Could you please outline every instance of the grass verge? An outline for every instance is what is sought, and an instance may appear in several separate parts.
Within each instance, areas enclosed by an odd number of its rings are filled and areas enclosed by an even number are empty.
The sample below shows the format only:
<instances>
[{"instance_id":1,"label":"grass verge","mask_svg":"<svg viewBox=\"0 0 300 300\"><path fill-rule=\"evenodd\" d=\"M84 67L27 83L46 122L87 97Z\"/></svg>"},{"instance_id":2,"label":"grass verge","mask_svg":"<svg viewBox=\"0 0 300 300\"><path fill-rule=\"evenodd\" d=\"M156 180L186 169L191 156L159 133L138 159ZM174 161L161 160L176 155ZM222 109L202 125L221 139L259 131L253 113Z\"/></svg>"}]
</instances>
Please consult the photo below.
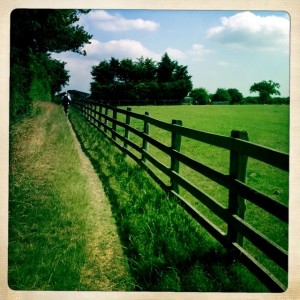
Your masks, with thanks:
<instances>
[{"instance_id":1,"label":"grass verge","mask_svg":"<svg viewBox=\"0 0 300 300\"><path fill-rule=\"evenodd\" d=\"M174 201L166 196L140 167L132 163L98 132L87 123L80 114L72 109L71 116L72 124L84 150L92 162L102 181L106 192L112 204L114 214L125 251L128 258L130 268L135 280L136 290L151 291L171 291L240 292L263 292L267 291L261 283L239 263L232 261L220 245L203 229Z\"/></svg>"},{"instance_id":2,"label":"grass verge","mask_svg":"<svg viewBox=\"0 0 300 300\"><path fill-rule=\"evenodd\" d=\"M74 143L67 120L59 106L49 103L38 103L35 107L36 115L11 127L10 146L9 240L8 283L11 289L18 290L129 290L133 288L131 277L120 247L117 242L117 236L110 224L114 222L107 209L102 211L96 208L97 204L91 195L89 182L86 173L82 169L82 164Z\"/></svg>"}]
</instances>

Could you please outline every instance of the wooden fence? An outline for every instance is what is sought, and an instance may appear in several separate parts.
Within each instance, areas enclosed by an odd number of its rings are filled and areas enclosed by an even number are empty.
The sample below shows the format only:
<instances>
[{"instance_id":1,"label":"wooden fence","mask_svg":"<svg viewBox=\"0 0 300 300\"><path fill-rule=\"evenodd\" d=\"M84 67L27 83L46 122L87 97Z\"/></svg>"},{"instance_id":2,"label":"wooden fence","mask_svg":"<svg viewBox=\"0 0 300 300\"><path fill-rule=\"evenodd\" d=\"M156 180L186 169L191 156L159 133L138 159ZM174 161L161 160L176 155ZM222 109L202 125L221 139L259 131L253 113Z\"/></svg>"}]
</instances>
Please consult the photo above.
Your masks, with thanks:
<instances>
[{"instance_id":1,"label":"wooden fence","mask_svg":"<svg viewBox=\"0 0 300 300\"><path fill-rule=\"evenodd\" d=\"M232 131L231 137L214 134L183 127L181 121L173 120L171 124L150 117L148 113L143 115L132 112L130 108L124 109L100 104L91 99L82 99L73 97L73 106L79 110L88 121L108 138L112 143L146 169L153 178L166 192L175 197L182 207L217 240L234 254L271 292L284 292L287 287L248 252L243 246L244 237L260 250L285 272L288 272L288 252L269 238L249 224L244 220L245 206L245 199L288 224L288 206L276 201L245 183L247 160L250 157L285 171L289 172L289 154L280 152L248 142L247 132ZM230 161L229 174L226 175L203 164L180 152L181 142L181 136L226 149L230 151ZM181 175L179 171L179 164L185 165L229 190L228 207L225 207ZM226 234L179 194L179 187L183 188L196 198L228 225ZM165 145L150 135L150 124L171 133L171 146ZM169 167L162 163L149 153L148 148L149 143L170 157L171 163ZM170 184L166 184L149 165L149 163L170 178ZM130 125L133 119L143 122L143 130L139 130ZM130 137L131 133L139 137L142 141L141 145L134 143ZM123 128L122 135L117 128ZM117 118L122 115L123 122Z\"/></svg>"}]
</instances>

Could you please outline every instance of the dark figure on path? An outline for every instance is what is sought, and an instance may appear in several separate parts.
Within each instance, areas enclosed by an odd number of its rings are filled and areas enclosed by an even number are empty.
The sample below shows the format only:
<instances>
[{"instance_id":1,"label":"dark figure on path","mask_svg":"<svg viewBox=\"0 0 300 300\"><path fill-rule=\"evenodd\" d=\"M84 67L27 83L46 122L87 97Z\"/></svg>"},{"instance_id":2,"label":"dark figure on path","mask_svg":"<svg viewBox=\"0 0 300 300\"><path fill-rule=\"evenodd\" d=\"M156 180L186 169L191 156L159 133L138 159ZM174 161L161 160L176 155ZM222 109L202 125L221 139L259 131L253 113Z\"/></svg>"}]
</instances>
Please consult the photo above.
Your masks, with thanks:
<instances>
[{"instance_id":1,"label":"dark figure on path","mask_svg":"<svg viewBox=\"0 0 300 300\"><path fill-rule=\"evenodd\" d=\"M68 117L69 111L69 107L71 100L71 98L69 94L67 93L69 92L65 92L62 97L62 104L64 108L65 115Z\"/></svg>"}]
</instances>

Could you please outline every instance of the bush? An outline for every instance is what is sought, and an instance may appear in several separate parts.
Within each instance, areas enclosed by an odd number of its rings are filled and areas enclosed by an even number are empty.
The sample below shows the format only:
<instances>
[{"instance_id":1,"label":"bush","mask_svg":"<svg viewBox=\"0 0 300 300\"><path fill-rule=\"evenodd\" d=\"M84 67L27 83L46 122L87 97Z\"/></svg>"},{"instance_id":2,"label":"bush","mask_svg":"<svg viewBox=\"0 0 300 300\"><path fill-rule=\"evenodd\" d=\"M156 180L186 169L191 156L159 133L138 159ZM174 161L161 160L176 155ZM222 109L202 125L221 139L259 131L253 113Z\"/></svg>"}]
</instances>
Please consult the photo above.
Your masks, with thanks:
<instances>
[{"instance_id":1,"label":"bush","mask_svg":"<svg viewBox=\"0 0 300 300\"><path fill-rule=\"evenodd\" d=\"M193 100L193 104L195 104L204 105L209 103L209 96L207 90L203 88L197 88L195 89L194 89L190 92L189 97L191 97Z\"/></svg>"},{"instance_id":2,"label":"bush","mask_svg":"<svg viewBox=\"0 0 300 300\"><path fill-rule=\"evenodd\" d=\"M242 102L242 104L258 104L259 102L259 101L258 97L255 97L249 96L245 98L244 99Z\"/></svg>"},{"instance_id":3,"label":"bush","mask_svg":"<svg viewBox=\"0 0 300 300\"><path fill-rule=\"evenodd\" d=\"M230 103L231 104L240 104L242 102L243 98L243 97L242 93L238 90L234 88L230 88L232 89L228 89L228 92L231 98Z\"/></svg>"},{"instance_id":4,"label":"bush","mask_svg":"<svg viewBox=\"0 0 300 300\"><path fill-rule=\"evenodd\" d=\"M28 88L30 84L31 79L28 75L28 71L26 67L20 63L16 63L11 66L10 81L10 120L12 124L19 119L31 113L32 107L32 101L29 95Z\"/></svg>"},{"instance_id":5,"label":"bush","mask_svg":"<svg viewBox=\"0 0 300 300\"><path fill-rule=\"evenodd\" d=\"M273 97L275 98L271 98L270 103L271 104L288 104L286 105L290 104L290 97Z\"/></svg>"},{"instance_id":6,"label":"bush","mask_svg":"<svg viewBox=\"0 0 300 300\"><path fill-rule=\"evenodd\" d=\"M218 88L215 94L213 95L212 100L214 102L229 102L231 101L231 97L227 90L223 88Z\"/></svg>"}]
</instances>

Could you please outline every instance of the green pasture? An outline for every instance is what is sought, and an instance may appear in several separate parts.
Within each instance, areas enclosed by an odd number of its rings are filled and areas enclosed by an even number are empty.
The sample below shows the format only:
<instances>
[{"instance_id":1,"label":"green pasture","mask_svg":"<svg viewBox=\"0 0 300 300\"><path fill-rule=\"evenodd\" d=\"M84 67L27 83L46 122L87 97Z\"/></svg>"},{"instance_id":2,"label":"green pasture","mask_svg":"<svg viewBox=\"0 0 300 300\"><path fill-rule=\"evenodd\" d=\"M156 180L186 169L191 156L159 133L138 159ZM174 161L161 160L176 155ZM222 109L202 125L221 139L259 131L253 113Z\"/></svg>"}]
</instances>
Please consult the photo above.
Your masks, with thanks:
<instances>
[{"instance_id":1,"label":"green pasture","mask_svg":"<svg viewBox=\"0 0 300 300\"><path fill-rule=\"evenodd\" d=\"M171 123L173 119L182 121L183 126L203 131L229 136L233 130L247 131L250 142L283 152L288 153L289 149L289 106L281 105L249 105L237 106L221 105L201 106L187 105L185 106L148 106L132 107L132 112L143 114L147 111L151 117ZM253 159L248 158L247 179L248 184L278 201L288 204L288 173ZM246 211L245 218L247 222L284 248L288 249L288 226L279 220L246 200ZM181 151L191 157L225 174L229 173L229 151L186 138L182 138ZM228 190L187 167L180 165L179 173L226 207L228 207ZM186 191L181 188L180 193L191 202L225 232L227 231L227 225L213 214ZM281 274L281 270L275 266L249 242L245 239L245 247L260 261L266 264L275 273ZM168 132L151 125L150 130L150 135L168 146L171 144L171 134ZM167 166L170 166L170 159L164 153L149 144L149 152ZM144 129L141 121L132 118L131 125L140 130ZM141 139L131 134L131 139L141 145ZM168 183L168 177L161 173L161 179ZM118 119L122 120L122 115L118 114ZM160 173L154 166L153 168L156 173Z\"/></svg>"},{"instance_id":2,"label":"green pasture","mask_svg":"<svg viewBox=\"0 0 300 300\"><path fill-rule=\"evenodd\" d=\"M151 117L171 123L172 119L182 120L183 126L199 130L230 136L231 130L244 130L248 132L250 141L254 143L263 145L284 152L288 152L289 148L289 106L285 105L209 105L202 106L189 105L181 106L135 106L131 107L133 112L143 114L148 111Z\"/></svg>"}]
</instances>

